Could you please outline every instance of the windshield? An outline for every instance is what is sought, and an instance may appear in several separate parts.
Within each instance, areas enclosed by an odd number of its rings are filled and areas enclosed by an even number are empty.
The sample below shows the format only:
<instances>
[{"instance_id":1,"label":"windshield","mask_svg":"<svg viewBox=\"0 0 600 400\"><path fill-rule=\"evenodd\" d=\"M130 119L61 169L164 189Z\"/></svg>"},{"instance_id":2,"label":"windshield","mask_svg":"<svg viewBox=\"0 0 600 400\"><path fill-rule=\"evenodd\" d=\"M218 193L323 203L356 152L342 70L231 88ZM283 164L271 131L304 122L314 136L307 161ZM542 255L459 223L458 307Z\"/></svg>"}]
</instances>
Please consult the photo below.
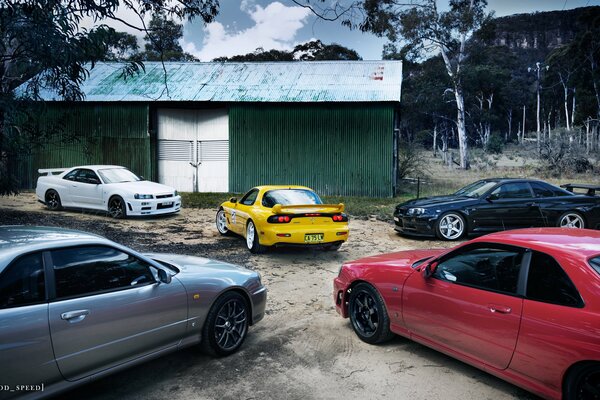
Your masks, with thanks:
<instances>
[{"instance_id":1,"label":"windshield","mask_svg":"<svg viewBox=\"0 0 600 400\"><path fill-rule=\"evenodd\" d=\"M321 200L317 194L311 191L302 189L283 189L279 190L273 190L266 193L263 198L263 206L268 207L272 207L276 204L287 205L300 205L319 204L323 204Z\"/></svg>"},{"instance_id":2,"label":"windshield","mask_svg":"<svg viewBox=\"0 0 600 400\"><path fill-rule=\"evenodd\" d=\"M481 180L483 181L478 181L467 186L457 191L454 195L459 196L463 196L476 198L479 197L495 186L498 183L495 181L489 181Z\"/></svg>"},{"instance_id":3,"label":"windshield","mask_svg":"<svg viewBox=\"0 0 600 400\"><path fill-rule=\"evenodd\" d=\"M119 183L140 181L143 180L132 172L125 168L111 168L109 169L105 169L97 170L103 180L106 184L113 183Z\"/></svg>"}]
</instances>

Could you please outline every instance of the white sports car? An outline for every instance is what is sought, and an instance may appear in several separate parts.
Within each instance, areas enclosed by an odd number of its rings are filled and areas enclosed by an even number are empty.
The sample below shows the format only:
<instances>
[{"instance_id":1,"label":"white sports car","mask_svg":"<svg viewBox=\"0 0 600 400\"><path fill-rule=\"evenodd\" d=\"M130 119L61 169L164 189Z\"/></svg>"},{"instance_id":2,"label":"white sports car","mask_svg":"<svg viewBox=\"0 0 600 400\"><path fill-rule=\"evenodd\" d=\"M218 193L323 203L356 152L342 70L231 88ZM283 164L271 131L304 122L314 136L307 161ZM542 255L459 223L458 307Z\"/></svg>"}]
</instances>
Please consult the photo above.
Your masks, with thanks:
<instances>
[{"instance_id":1,"label":"white sports car","mask_svg":"<svg viewBox=\"0 0 600 400\"><path fill-rule=\"evenodd\" d=\"M39 201L47 206L51 210L59 210L63 208L85 208L105 211L114 218L124 218L128 216L156 215L180 212L181 198L172 187L144 180L122 166L99 165L92 166L82 166L65 169L41 169L37 171L41 174L47 174L38 178L36 192Z\"/></svg>"}]
</instances>

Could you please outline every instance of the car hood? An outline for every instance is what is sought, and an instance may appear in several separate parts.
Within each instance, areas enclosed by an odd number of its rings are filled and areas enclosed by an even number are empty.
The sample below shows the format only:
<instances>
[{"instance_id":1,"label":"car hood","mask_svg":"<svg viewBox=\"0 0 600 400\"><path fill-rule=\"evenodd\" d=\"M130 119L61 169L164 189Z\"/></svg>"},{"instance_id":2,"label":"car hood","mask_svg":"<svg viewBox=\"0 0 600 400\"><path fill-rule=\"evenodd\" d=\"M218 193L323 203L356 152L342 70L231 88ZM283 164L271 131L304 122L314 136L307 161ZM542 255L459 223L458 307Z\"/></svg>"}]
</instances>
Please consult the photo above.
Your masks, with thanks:
<instances>
[{"instance_id":1,"label":"car hood","mask_svg":"<svg viewBox=\"0 0 600 400\"><path fill-rule=\"evenodd\" d=\"M436 196L411 200L404 203L399 204L396 208L407 207L417 207L440 206L445 205L449 203L455 204L459 202L465 202L465 203L478 201L476 199L464 196L447 195L445 196Z\"/></svg>"},{"instance_id":2,"label":"car hood","mask_svg":"<svg viewBox=\"0 0 600 400\"><path fill-rule=\"evenodd\" d=\"M412 268L412 266L415 262L428 257L434 257L446 251L446 249L430 249L426 250L410 250L372 256L349 262L343 265L350 267L357 266L367 267L365 266L372 267L407 267Z\"/></svg>"},{"instance_id":3,"label":"car hood","mask_svg":"<svg viewBox=\"0 0 600 400\"><path fill-rule=\"evenodd\" d=\"M172 254L154 253L146 253L145 256L154 260L162 261L175 266L180 270L180 274L184 276L196 274L200 273L204 274L209 273L225 273L230 272L235 273L250 274L254 274L254 272L243 267L221 261L205 258L192 256Z\"/></svg>"},{"instance_id":4,"label":"car hood","mask_svg":"<svg viewBox=\"0 0 600 400\"><path fill-rule=\"evenodd\" d=\"M174 193L175 189L169 186L149 181L136 181L132 182L128 182L116 183L107 184L113 187L118 187L130 191L134 193L145 194L161 194Z\"/></svg>"}]
</instances>

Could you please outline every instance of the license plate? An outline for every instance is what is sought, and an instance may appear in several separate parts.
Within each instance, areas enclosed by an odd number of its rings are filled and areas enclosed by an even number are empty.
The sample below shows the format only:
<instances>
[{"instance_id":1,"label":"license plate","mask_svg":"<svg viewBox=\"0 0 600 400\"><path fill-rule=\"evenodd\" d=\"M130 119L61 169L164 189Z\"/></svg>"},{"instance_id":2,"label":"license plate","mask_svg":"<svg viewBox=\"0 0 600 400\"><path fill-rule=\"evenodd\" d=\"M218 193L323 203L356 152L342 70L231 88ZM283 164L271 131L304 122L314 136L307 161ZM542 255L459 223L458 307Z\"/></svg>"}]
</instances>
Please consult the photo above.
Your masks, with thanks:
<instances>
[{"instance_id":1,"label":"license plate","mask_svg":"<svg viewBox=\"0 0 600 400\"><path fill-rule=\"evenodd\" d=\"M160 204L164 207L168 207L173 206L173 202L165 202L167 203L162 203Z\"/></svg>"},{"instance_id":2,"label":"license plate","mask_svg":"<svg viewBox=\"0 0 600 400\"><path fill-rule=\"evenodd\" d=\"M312 243L319 242L323 241L324 237L324 234L320 233L318 234L305 234L305 242L308 243Z\"/></svg>"}]
</instances>

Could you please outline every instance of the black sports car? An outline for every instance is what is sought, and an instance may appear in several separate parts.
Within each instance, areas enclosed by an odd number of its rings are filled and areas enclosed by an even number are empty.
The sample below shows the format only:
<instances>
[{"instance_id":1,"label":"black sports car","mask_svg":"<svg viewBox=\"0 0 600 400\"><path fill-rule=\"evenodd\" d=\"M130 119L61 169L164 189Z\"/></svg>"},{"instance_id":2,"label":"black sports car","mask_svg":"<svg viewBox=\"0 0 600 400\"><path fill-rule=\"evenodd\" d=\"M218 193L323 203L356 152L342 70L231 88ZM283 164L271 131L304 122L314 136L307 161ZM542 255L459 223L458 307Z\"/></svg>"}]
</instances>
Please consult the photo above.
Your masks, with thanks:
<instances>
[{"instance_id":1,"label":"black sports car","mask_svg":"<svg viewBox=\"0 0 600 400\"><path fill-rule=\"evenodd\" d=\"M394 211L395 230L401 233L414 235L433 236L446 240L457 240L465 234L482 234L502 230L532 227L552 226L600 229L600 196L595 195L595 190L600 190L600 186L582 185L565 185L566 190L538 180L524 179L485 179L473 183L448 196L439 196L412 200L398 205ZM573 188L583 188L588 190L586 194L573 193Z\"/></svg>"}]
</instances>

